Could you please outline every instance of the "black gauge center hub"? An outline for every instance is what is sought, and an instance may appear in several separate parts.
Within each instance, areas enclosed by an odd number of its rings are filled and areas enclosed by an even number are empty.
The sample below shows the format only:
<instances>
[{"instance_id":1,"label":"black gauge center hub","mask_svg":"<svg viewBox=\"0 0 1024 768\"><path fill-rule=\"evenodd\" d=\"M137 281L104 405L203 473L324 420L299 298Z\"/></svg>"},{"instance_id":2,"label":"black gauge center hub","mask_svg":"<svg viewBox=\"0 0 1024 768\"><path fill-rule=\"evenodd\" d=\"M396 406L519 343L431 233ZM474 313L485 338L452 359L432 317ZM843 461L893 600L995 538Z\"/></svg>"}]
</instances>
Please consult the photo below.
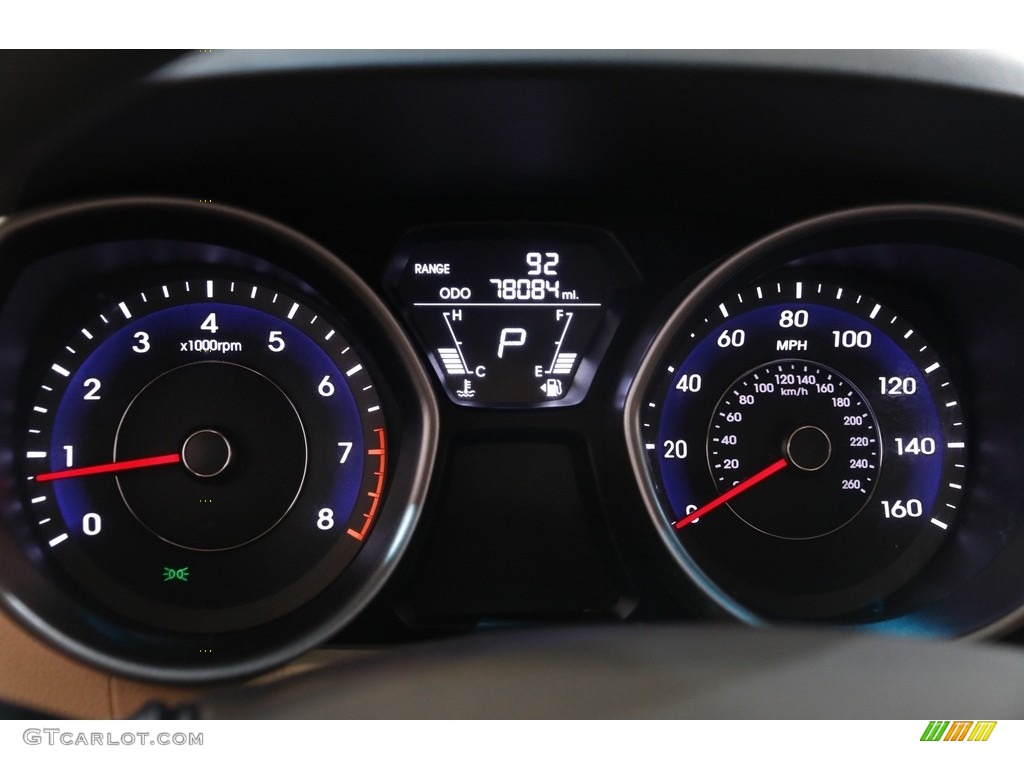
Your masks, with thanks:
<instances>
[{"instance_id":1,"label":"black gauge center hub","mask_svg":"<svg viewBox=\"0 0 1024 768\"><path fill-rule=\"evenodd\" d=\"M809 425L797 428L786 441L785 452L793 466L805 471L812 472L822 469L828 462L832 452L832 446L829 437L820 427Z\"/></svg>"},{"instance_id":2,"label":"black gauge center hub","mask_svg":"<svg viewBox=\"0 0 1024 768\"><path fill-rule=\"evenodd\" d=\"M216 477L226 470L232 460L232 450L230 442L221 432L213 429L203 429L195 431L186 439L181 451L182 461L186 468L197 477L208 478Z\"/></svg>"}]
</instances>

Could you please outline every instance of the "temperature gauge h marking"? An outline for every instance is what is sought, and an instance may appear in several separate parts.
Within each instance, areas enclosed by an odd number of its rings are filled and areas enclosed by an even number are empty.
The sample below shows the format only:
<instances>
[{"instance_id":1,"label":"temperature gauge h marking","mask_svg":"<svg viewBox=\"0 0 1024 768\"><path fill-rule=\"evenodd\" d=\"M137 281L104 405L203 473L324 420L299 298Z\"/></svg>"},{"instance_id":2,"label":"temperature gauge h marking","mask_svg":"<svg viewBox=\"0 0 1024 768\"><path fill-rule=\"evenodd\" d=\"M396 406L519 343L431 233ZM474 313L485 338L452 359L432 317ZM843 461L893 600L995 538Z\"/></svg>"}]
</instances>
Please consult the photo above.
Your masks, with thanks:
<instances>
[{"instance_id":1,"label":"temperature gauge h marking","mask_svg":"<svg viewBox=\"0 0 1024 768\"><path fill-rule=\"evenodd\" d=\"M439 348L438 353L448 375L466 376L469 372L469 367L461 350L462 342L457 339L450 321L462 319L462 309L456 309L450 312L443 312L442 314L449 333L455 345L453 348Z\"/></svg>"}]
</instances>

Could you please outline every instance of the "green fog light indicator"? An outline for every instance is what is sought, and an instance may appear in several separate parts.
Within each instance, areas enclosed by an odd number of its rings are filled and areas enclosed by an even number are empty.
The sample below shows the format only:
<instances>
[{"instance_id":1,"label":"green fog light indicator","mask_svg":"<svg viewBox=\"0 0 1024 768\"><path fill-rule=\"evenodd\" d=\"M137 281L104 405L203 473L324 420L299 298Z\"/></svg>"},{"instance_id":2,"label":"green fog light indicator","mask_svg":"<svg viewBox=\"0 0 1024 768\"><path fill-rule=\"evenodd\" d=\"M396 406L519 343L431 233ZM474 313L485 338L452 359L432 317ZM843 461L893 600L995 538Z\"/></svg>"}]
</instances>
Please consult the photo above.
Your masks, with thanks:
<instances>
[{"instance_id":1,"label":"green fog light indicator","mask_svg":"<svg viewBox=\"0 0 1024 768\"><path fill-rule=\"evenodd\" d=\"M190 576L189 567L176 568L164 567L163 572L164 580L165 582L174 581L188 582Z\"/></svg>"}]
</instances>

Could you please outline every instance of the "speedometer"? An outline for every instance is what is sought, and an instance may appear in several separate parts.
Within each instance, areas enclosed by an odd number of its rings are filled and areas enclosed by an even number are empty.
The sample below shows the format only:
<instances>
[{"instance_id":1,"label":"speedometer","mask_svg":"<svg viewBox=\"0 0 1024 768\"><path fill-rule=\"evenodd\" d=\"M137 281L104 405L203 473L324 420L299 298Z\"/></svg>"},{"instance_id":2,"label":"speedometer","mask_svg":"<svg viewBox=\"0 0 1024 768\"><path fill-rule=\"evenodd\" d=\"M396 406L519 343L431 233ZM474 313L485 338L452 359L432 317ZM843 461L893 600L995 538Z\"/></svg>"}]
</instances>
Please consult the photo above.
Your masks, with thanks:
<instances>
[{"instance_id":1,"label":"speedometer","mask_svg":"<svg viewBox=\"0 0 1024 768\"><path fill-rule=\"evenodd\" d=\"M707 310L663 341L663 352L647 361L646 385L631 394L629 408L635 435L634 458L649 478L650 506L656 522L680 563L737 613L762 617L866 619L922 569L954 527L967 471L967 433L959 398L941 353L896 311L857 288L794 273L767 278L708 303Z\"/></svg>"}]
</instances>

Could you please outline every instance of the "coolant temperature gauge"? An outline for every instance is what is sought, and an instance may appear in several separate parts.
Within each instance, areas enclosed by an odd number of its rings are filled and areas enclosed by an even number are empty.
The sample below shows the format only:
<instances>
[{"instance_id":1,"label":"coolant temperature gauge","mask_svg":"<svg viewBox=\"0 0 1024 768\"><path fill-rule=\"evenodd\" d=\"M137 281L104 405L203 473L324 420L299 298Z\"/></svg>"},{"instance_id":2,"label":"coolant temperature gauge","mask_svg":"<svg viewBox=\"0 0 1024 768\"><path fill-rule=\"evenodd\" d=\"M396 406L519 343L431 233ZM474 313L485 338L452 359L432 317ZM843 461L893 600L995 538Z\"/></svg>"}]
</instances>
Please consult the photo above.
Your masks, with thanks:
<instances>
[{"instance_id":1,"label":"coolant temperature gauge","mask_svg":"<svg viewBox=\"0 0 1024 768\"><path fill-rule=\"evenodd\" d=\"M393 263L389 283L448 396L457 404L471 406L507 406L570 405L582 400L617 318L614 308L625 287L635 282L635 274L619 244L607 232L580 228L487 226L419 230L404 240Z\"/></svg>"}]
</instances>

